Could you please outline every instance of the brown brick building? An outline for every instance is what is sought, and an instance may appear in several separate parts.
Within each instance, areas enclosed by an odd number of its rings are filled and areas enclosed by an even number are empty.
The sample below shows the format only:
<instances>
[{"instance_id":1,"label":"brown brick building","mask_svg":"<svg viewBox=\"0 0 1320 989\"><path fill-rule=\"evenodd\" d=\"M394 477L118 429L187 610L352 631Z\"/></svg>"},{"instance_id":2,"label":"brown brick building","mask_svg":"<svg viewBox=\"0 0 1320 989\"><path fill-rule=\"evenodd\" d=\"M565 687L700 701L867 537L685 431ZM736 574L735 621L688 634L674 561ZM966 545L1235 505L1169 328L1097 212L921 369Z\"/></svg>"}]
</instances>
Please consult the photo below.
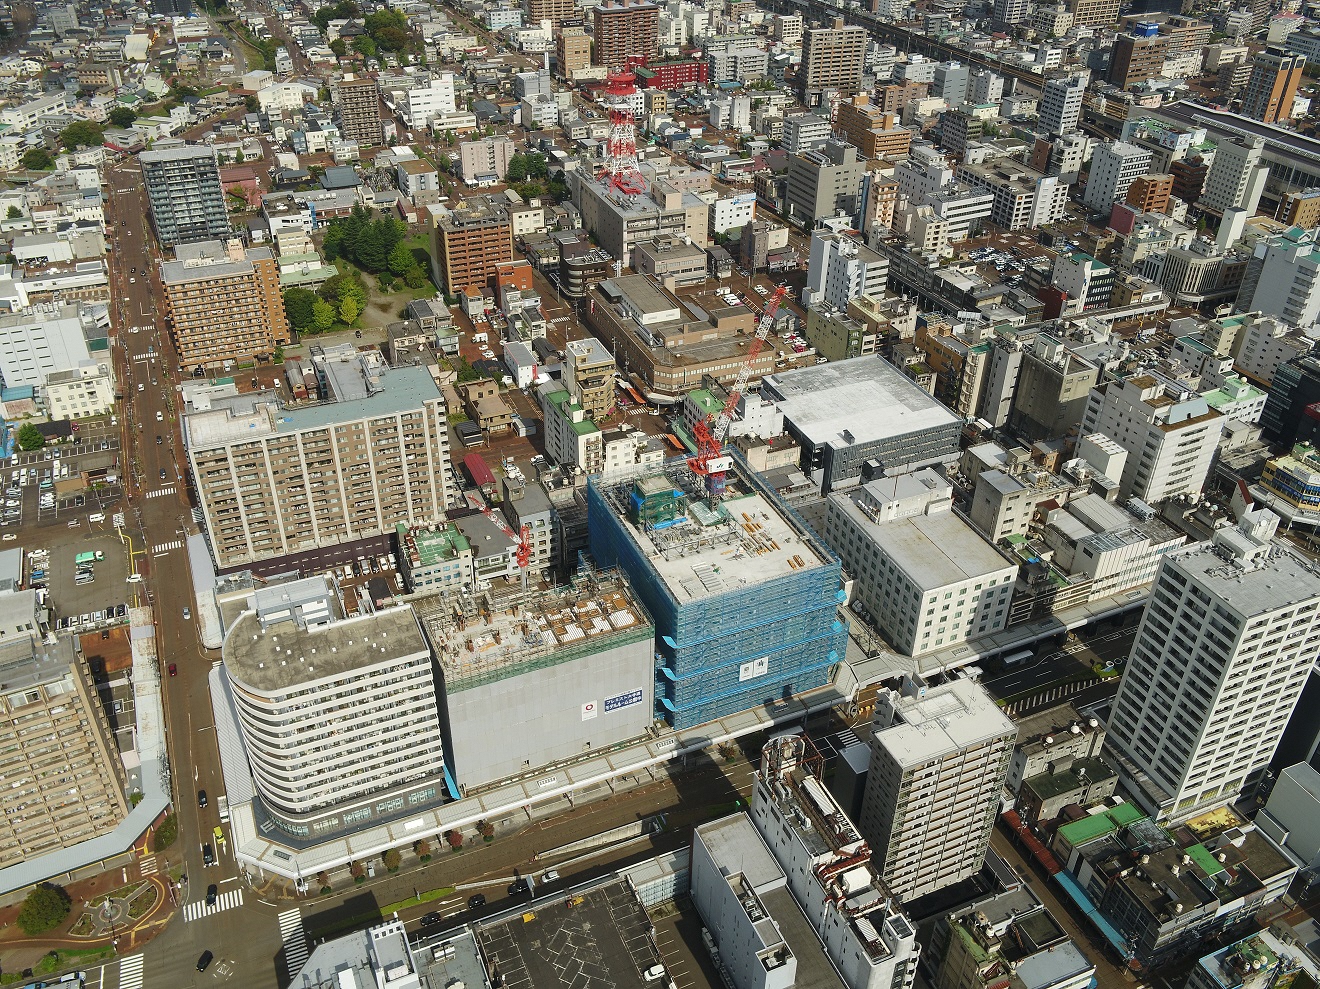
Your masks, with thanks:
<instances>
[{"instance_id":1,"label":"brown brick building","mask_svg":"<svg viewBox=\"0 0 1320 989\"><path fill-rule=\"evenodd\" d=\"M1130 185L1126 194L1126 203L1143 212L1167 212L1174 181L1172 174L1154 174L1139 177Z\"/></svg>"},{"instance_id":2,"label":"brown brick building","mask_svg":"<svg viewBox=\"0 0 1320 989\"><path fill-rule=\"evenodd\" d=\"M290 330L283 304L277 261L269 247L243 248L239 240L225 244L215 240L176 247L176 261L161 264L161 280L165 295L168 322L182 366L189 368L250 360L257 355L269 355L290 340Z\"/></svg>"},{"instance_id":3,"label":"brown brick building","mask_svg":"<svg viewBox=\"0 0 1320 989\"><path fill-rule=\"evenodd\" d=\"M354 78L351 74L334 84L334 101L338 110L341 135L346 139L356 141L360 146L369 147L384 144L380 91L375 80L368 78Z\"/></svg>"},{"instance_id":4,"label":"brown brick building","mask_svg":"<svg viewBox=\"0 0 1320 989\"><path fill-rule=\"evenodd\" d=\"M896 160L906 158L911 148L912 132L899 126L897 114L883 111L879 106L871 103L869 94L858 94L849 102L840 103L836 113L835 128L868 159L885 158Z\"/></svg>"},{"instance_id":5,"label":"brown brick building","mask_svg":"<svg viewBox=\"0 0 1320 989\"><path fill-rule=\"evenodd\" d=\"M435 260L437 284L446 292L455 295L470 286L487 286L499 265L513 260L512 226L505 208L483 200L467 200L459 203L451 214L437 220L433 232L432 255Z\"/></svg>"},{"instance_id":6,"label":"brown brick building","mask_svg":"<svg viewBox=\"0 0 1320 989\"><path fill-rule=\"evenodd\" d=\"M611 70L622 70L631 59L644 60L655 58L658 50L658 6L648 0L606 0L593 10L594 46L593 64L604 66Z\"/></svg>"},{"instance_id":7,"label":"brown brick building","mask_svg":"<svg viewBox=\"0 0 1320 989\"><path fill-rule=\"evenodd\" d=\"M1285 53L1277 49L1269 49L1256 55L1248 82L1242 98L1242 114L1269 124L1291 119L1293 102L1306 66L1306 57L1300 54Z\"/></svg>"},{"instance_id":8,"label":"brown brick building","mask_svg":"<svg viewBox=\"0 0 1320 989\"><path fill-rule=\"evenodd\" d=\"M555 37L556 66L560 77L571 81L577 74L590 65L591 57L591 38L581 27L567 27L560 30Z\"/></svg>"}]
</instances>

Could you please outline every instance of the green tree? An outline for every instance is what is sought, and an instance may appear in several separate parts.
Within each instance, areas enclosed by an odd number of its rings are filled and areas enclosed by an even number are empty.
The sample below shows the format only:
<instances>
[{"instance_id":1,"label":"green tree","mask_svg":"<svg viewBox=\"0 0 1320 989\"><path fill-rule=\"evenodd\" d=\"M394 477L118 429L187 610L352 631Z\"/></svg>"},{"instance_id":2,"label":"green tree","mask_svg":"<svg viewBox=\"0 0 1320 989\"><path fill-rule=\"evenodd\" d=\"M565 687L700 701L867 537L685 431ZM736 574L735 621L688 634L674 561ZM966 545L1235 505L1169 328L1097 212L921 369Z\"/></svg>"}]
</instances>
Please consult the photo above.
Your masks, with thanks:
<instances>
[{"instance_id":1,"label":"green tree","mask_svg":"<svg viewBox=\"0 0 1320 989\"><path fill-rule=\"evenodd\" d=\"M248 112L254 113L259 112L261 108L259 99L253 95L248 95L245 99L245 107Z\"/></svg>"},{"instance_id":2,"label":"green tree","mask_svg":"<svg viewBox=\"0 0 1320 989\"><path fill-rule=\"evenodd\" d=\"M400 867L402 859L401 853L396 849L391 848L384 852L382 856L383 863L389 872L394 872Z\"/></svg>"},{"instance_id":3,"label":"green tree","mask_svg":"<svg viewBox=\"0 0 1320 989\"><path fill-rule=\"evenodd\" d=\"M40 449L44 446L46 441L44 436L36 426L30 423L24 423L17 431L17 441L20 451L31 451Z\"/></svg>"},{"instance_id":4,"label":"green tree","mask_svg":"<svg viewBox=\"0 0 1320 989\"><path fill-rule=\"evenodd\" d=\"M120 128L126 128L131 126L137 119L137 114L131 109L127 107L117 107L108 113L108 121L114 126Z\"/></svg>"},{"instance_id":5,"label":"green tree","mask_svg":"<svg viewBox=\"0 0 1320 989\"><path fill-rule=\"evenodd\" d=\"M178 821L176 815L171 814L165 818L153 834L153 851L159 853L164 851L174 844L178 836Z\"/></svg>"},{"instance_id":6,"label":"green tree","mask_svg":"<svg viewBox=\"0 0 1320 989\"><path fill-rule=\"evenodd\" d=\"M290 324L295 330L301 331L314 325L314 307L317 297L314 293L307 289L299 287L292 287L285 291L283 298L286 315Z\"/></svg>"},{"instance_id":7,"label":"green tree","mask_svg":"<svg viewBox=\"0 0 1320 989\"><path fill-rule=\"evenodd\" d=\"M417 264L412 252L405 243L399 242L391 251L387 260L389 270L396 275L404 275Z\"/></svg>"},{"instance_id":8,"label":"green tree","mask_svg":"<svg viewBox=\"0 0 1320 989\"><path fill-rule=\"evenodd\" d=\"M54 167L54 158L45 147L35 147L23 152L22 163L25 168L32 170L46 170Z\"/></svg>"},{"instance_id":9,"label":"green tree","mask_svg":"<svg viewBox=\"0 0 1320 989\"><path fill-rule=\"evenodd\" d=\"M59 140L62 145L68 148L95 147L103 144L103 131L101 127L90 121L79 121L65 127L59 134Z\"/></svg>"},{"instance_id":10,"label":"green tree","mask_svg":"<svg viewBox=\"0 0 1320 989\"><path fill-rule=\"evenodd\" d=\"M401 52L406 50L410 47L411 41L410 37L406 31L396 27L390 26L382 29L372 36L380 50L392 52Z\"/></svg>"},{"instance_id":11,"label":"green tree","mask_svg":"<svg viewBox=\"0 0 1320 989\"><path fill-rule=\"evenodd\" d=\"M335 321L336 313L335 307L323 300L317 300L313 306L313 318L312 329L317 332L323 332L331 327Z\"/></svg>"},{"instance_id":12,"label":"green tree","mask_svg":"<svg viewBox=\"0 0 1320 989\"><path fill-rule=\"evenodd\" d=\"M15 205L11 204L8 208L6 218L9 219L17 219L22 217L23 215L22 211Z\"/></svg>"},{"instance_id":13,"label":"green tree","mask_svg":"<svg viewBox=\"0 0 1320 989\"><path fill-rule=\"evenodd\" d=\"M520 153L517 153L511 156L506 172L505 181L510 184L522 182L527 178L527 168L525 156Z\"/></svg>"},{"instance_id":14,"label":"green tree","mask_svg":"<svg viewBox=\"0 0 1320 989\"><path fill-rule=\"evenodd\" d=\"M17 916L18 924L27 935L31 936L51 930L59 926L68 915L71 907L70 897L64 888L52 883L44 883L35 887L26 897Z\"/></svg>"},{"instance_id":15,"label":"green tree","mask_svg":"<svg viewBox=\"0 0 1320 989\"><path fill-rule=\"evenodd\" d=\"M354 39L351 47L365 58L370 59L376 59L379 55L379 51L375 42L369 36L359 36Z\"/></svg>"},{"instance_id":16,"label":"green tree","mask_svg":"<svg viewBox=\"0 0 1320 989\"><path fill-rule=\"evenodd\" d=\"M407 286L412 289L418 289L423 287L427 283L428 279L425 271L420 265L416 265L407 271L404 276L404 281Z\"/></svg>"},{"instance_id":17,"label":"green tree","mask_svg":"<svg viewBox=\"0 0 1320 989\"><path fill-rule=\"evenodd\" d=\"M350 296L341 302L339 308L340 317L344 323L351 324L356 320L361 310L356 298Z\"/></svg>"},{"instance_id":18,"label":"green tree","mask_svg":"<svg viewBox=\"0 0 1320 989\"><path fill-rule=\"evenodd\" d=\"M332 52L338 57L344 57L347 53L348 49L347 44L343 38L337 38L330 42L329 46Z\"/></svg>"}]
</instances>

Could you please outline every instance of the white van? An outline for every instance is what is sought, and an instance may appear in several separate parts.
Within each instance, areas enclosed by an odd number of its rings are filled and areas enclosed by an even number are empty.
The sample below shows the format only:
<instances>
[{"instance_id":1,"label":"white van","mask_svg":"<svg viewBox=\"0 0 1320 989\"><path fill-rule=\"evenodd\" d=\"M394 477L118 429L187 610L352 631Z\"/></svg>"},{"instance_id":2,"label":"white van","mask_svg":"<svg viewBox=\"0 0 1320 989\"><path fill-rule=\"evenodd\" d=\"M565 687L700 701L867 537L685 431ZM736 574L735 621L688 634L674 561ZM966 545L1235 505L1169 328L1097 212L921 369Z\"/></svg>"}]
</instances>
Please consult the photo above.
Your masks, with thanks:
<instances>
[{"instance_id":1,"label":"white van","mask_svg":"<svg viewBox=\"0 0 1320 989\"><path fill-rule=\"evenodd\" d=\"M95 524L104 522L105 518L104 513L94 513L88 516L89 523Z\"/></svg>"},{"instance_id":2,"label":"white van","mask_svg":"<svg viewBox=\"0 0 1320 989\"><path fill-rule=\"evenodd\" d=\"M488 343L488 332L480 332L472 334L472 341L475 343Z\"/></svg>"}]
</instances>

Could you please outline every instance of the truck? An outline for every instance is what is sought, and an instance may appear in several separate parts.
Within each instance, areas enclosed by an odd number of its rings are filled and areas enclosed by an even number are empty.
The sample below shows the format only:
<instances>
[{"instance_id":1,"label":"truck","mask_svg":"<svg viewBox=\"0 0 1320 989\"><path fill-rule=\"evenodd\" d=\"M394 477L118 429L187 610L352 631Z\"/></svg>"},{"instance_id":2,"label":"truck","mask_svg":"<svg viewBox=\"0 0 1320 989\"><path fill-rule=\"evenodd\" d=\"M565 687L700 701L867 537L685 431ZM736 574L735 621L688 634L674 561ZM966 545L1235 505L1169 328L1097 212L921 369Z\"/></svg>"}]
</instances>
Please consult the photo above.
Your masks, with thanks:
<instances>
[{"instance_id":1,"label":"truck","mask_svg":"<svg viewBox=\"0 0 1320 989\"><path fill-rule=\"evenodd\" d=\"M95 562L97 555L94 551L86 551L75 554L75 565L81 565Z\"/></svg>"},{"instance_id":2,"label":"truck","mask_svg":"<svg viewBox=\"0 0 1320 989\"><path fill-rule=\"evenodd\" d=\"M220 795L217 800L219 819L222 823L229 821L230 817L227 798L227 795Z\"/></svg>"}]
</instances>

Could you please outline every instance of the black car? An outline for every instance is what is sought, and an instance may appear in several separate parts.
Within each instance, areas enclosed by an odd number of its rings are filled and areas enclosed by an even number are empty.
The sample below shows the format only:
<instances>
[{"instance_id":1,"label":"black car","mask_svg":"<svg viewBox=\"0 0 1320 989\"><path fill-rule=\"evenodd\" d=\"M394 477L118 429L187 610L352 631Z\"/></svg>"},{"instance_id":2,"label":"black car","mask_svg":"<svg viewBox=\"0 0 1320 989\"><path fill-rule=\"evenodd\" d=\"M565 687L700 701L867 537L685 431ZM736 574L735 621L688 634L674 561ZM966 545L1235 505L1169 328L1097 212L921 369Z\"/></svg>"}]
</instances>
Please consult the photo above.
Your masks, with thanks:
<instances>
[{"instance_id":1,"label":"black car","mask_svg":"<svg viewBox=\"0 0 1320 989\"><path fill-rule=\"evenodd\" d=\"M218 886L215 884L210 884L207 890L205 902L207 906L215 905L218 895Z\"/></svg>"},{"instance_id":2,"label":"black car","mask_svg":"<svg viewBox=\"0 0 1320 989\"><path fill-rule=\"evenodd\" d=\"M163 437L159 433L156 437L156 445L163 445Z\"/></svg>"},{"instance_id":3,"label":"black car","mask_svg":"<svg viewBox=\"0 0 1320 989\"><path fill-rule=\"evenodd\" d=\"M214 956L210 950L206 950L199 958L197 964L197 971L204 972L212 961Z\"/></svg>"},{"instance_id":4,"label":"black car","mask_svg":"<svg viewBox=\"0 0 1320 989\"><path fill-rule=\"evenodd\" d=\"M197 792L198 806L203 809L208 806L208 800L207 793L204 789Z\"/></svg>"},{"instance_id":5,"label":"black car","mask_svg":"<svg viewBox=\"0 0 1320 989\"><path fill-rule=\"evenodd\" d=\"M167 474L165 469L161 468L159 472L159 476L162 481L167 480Z\"/></svg>"},{"instance_id":6,"label":"black car","mask_svg":"<svg viewBox=\"0 0 1320 989\"><path fill-rule=\"evenodd\" d=\"M202 846L204 865L209 867L215 863L214 853L212 847L209 843L206 843Z\"/></svg>"},{"instance_id":7,"label":"black car","mask_svg":"<svg viewBox=\"0 0 1320 989\"><path fill-rule=\"evenodd\" d=\"M520 878L508 886L507 893L512 896L531 891L528 882L525 878Z\"/></svg>"},{"instance_id":8,"label":"black car","mask_svg":"<svg viewBox=\"0 0 1320 989\"><path fill-rule=\"evenodd\" d=\"M470 897L467 902L468 908L474 911L486 905L486 898L484 894L477 893Z\"/></svg>"},{"instance_id":9,"label":"black car","mask_svg":"<svg viewBox=\"0 0 1320 989\"><path fill-rule=\"evenodd\" d=\"M420 922L422 926L433 926L442 923L442 916L437 912L430 912L421 917Z\"/></svg>"}]
</instances>

